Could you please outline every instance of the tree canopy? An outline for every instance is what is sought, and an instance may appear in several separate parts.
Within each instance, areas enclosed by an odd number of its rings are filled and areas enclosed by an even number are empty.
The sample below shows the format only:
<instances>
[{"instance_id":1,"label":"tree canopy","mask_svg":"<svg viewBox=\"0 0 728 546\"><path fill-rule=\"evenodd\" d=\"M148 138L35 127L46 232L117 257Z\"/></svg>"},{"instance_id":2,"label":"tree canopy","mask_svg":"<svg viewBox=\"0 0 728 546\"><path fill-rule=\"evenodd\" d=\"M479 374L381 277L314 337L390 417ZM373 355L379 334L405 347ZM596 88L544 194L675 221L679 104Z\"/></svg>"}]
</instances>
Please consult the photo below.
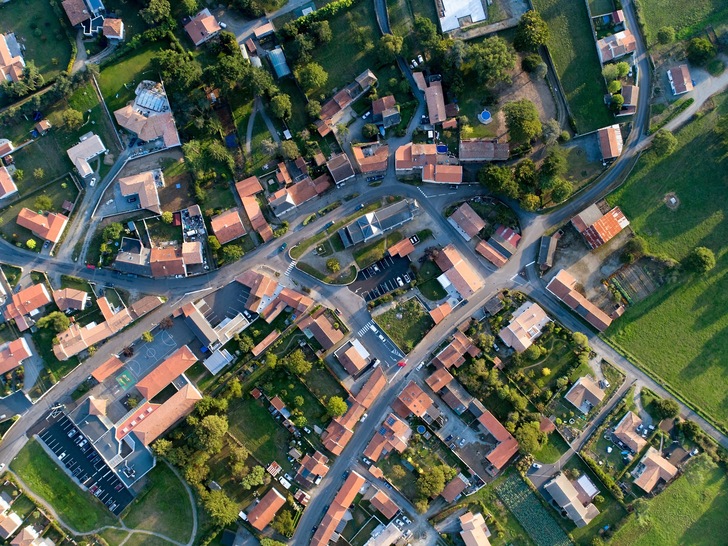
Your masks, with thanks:
<instances>
[{"instance_id":1,"label":"tree canopy","mask_svg":"<svg viewBox=\"0 0 728 546\"><path fill-rule=\"evenodd\" d=\"M706 273L715 267L716 263L716 259L713 251L705 247L696 247L686 259L686 264L688 268L700 274Z\"/></svg>"},{"instance_id":2,"label":"tree canopy","mask_svg":"<svg viewBox=\"0 0 728 546\"><path fill-rule=\"evenodd\" d=\"M536 51L540 46L545 45L549 37L549 30L547 25L539 13L534 10L528 10L521 18L517 26L514 41L515 48L520 51Z\"/></svg>"},{"instance_id":3,"label":"tree canopy","mask_svg":"<svg viewBox=\"0 0 728 546\"><path fill-rule=\"evenodd\" d=\"M487 187L492 193L498 193L510 198L517 198L519 194L519 189L514 177L512 170L506 166L498 166L491 164L484 167L480 170L478 175L480 183Z\"/></svg>"},{"instance_id":4,"label":"tree canopy","mask_svg":"<svg viewBox=\"0 0 728 546\"><path fill-rule=\"evenodd\" d=\"M498 36L487 38L482 43L471 45L467 51L467 59L476 75L479 83L490 86L503 82L510 82L510 72L515 66L516 56L506 41Z\"/></svg>"},{"instance_id":5,"label":"tree canopy","mask_svg":"<svg viewBox=\"0 0 728 546\"><path fill-rule=\"evenodd\" d=\"M150 25L154 25L161 22L170 17L171 13L171 8L169 0L150 0L146 8L141 10L139 13L146 23Z\"/></svg>"},{"instance_id":6,"label":"tree canopy","mask_svg":"<svg viewBox=\"0 0 728 546\"><path fill-rule=\"evenodd\" d=\"M379 41L379 54L380 60L384 63L392 63L401 52L404 40L401 36L390 34L384 34Z\"/></svg>"},{"instance_id":7,"label":"tree canopy","mask_svg":"<svg viewBox=\"0 0 728 546\"><path fill-rule=\"evenodd\" d=\"M339 417L345 414L348 409L347 405L343 398L339 396L331 396L326 404L326 409L328 414L332 417Z\"/></svg>"},{"instance_id":8,"label":"tree canopy","mask_svg":"<svg viewBox=\"0 0 728 546\"><path fill-rule=\"evenodd\" d=\"M715 56L717 52L716 48L707 38L697 37L691 40L688 44L687 51L688 59L693 63L699 65L705 64Z\"/></svg>"},{"instance_id":9,"label":"tree canopy","mask_svg":"<svg viewBox=\"0 0 728 546\"><path fill-rule=\"evenodd\" d=\"M666 129L661 129L653 136L652 148L658 156L666 156L674 152L678 145L678 140L673 134L673 133Z\"/></svg>"},{"instance_id":10,"label":"tree canopy","mask_svg":"<svg viewBox=\"0 0 728 546\"><path fill-rule=\"evenodd\" d=\"M205 494L203 497L203 504L205 509L215 524L221 526L226 526L235 522L238 516L238 507L236 503L226 495L225 491L217 490Z\"/></svg>"},{"instance_id":11,"label":"tree canopy","mask_svg":"<svg viewBox=\"0 0 728 546\"><path fill-rule=\"evenodd\" d=\"M540 121L538 111L533 103L527 99L521 99L505 104L504 109L507 126L512 140L516 142L528 142L542 133L542 125Z\"/></svg>"},{"instance_id":12,"label":"tree canopy","mask_svg":"<svg viewBox=\"0 0 728 546\"><path fill-rule=\"evenodd\" d=\"M271 108L273 115L284 121L290 120L292 113L292 104L289 95L285 94L277 94L271 101Z\"/></svg>"},{"instance_id":13,"label":"tree canopy","mask_svg":"<svg viewBox=\"0 0 728 546\"><path fill-rule=\"evenodd\" d=\"M284 358L284 364L290 372L296 375L304 375L310 372L312 366L301 349L297 349Z\"/></svg>"},{"instance_id":14,"label":"tree canopy","mask_svg":"<svg viewBox=\"0 0 728 546\"><path fill-rule=\"evenodd\" d=\"M320 64L313 62L311 62L296 70L296 77L307 93L309 93L324 86L328 80L328 74Z\"/></svg>"},{"instance_id":15,"label":"tree canopy","mask_svg":"<svg viewBox=\"0 0 728 546\"><path fill-rule=\"evenodd\" d=\"M60 333L66 330L70 327L70 319L63 313L59 311L54 311L40 318L35 324L40 328L50 328L56 332Z\"/></svg>"},{"instance_id":16,"label":"tree canopy","mask_svg":"<svg viewBox=\"0 0 728 546\"><path fill-rule=\"evenodd\" d=\"M201 419L195 430L198 446L203 450L211 454L217 453L222 449L224 437L228 430L228 422L226 416L211 414Z\"/></svg>"}]
</instances>

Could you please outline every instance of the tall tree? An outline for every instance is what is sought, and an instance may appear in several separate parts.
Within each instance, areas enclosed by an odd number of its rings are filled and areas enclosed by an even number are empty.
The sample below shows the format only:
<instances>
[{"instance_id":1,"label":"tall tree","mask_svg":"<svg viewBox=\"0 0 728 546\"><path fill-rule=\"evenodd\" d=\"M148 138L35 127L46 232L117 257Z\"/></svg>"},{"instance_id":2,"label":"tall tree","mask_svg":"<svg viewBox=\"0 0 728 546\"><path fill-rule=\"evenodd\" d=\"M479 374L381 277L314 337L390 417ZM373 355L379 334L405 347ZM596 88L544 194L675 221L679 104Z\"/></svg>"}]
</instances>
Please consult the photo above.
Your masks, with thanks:
<instances>
[{"instance_id":1,"label":"tall tree","mask_svg":"<svg viewBox=\"0 0 728 546\"><path fill-rule=\"evenodd\" d=\"M211 414L204 417L199 423L195 430L198 447L208 453L213 454L217 453L222 449L224 437L228 430L228 422L225 416Z\"/></svg>"},{"instance_id":2,"label":"tall tree","mask_svg":"<svg viewBox=\"0 0 728 546\"><path fill-rule=\"evenodd\" d=\"M309 93L324 86L328 80L328 74L319 63L311 62L296 70L296 76L298 80L307 92Z\"/></svg>"},{"instance_id":3,"label":"tall tree","mask_svg":"<svg viewBox=\"0 0 728 546\"><path fill-rule=\"evenodd\" d=\"M284 121L289 121L292 115L292 104L289 95L281 93L275 96L271 101L271 110L274 116Z\"/></svg>"},{"instance_id":4,"label":"tall tree","mask_svg":"<svg viewBox=\"0 0 728 546\"><path fill-rule=\"evenodd\" d=\"M326 408L328 413L331 417L339 417L343 415L348 410L348 406L341 396L331 396L326 404Z\"/></svg>"},{"instance_id":5,"label":"tall tree","mask_svg":"<svg viewBox=\"0 0 728 546\"><path fill-rule=\"evenodd\" d=\"M519 194L519 188L515 181L513 173L509 167L505 166L497 166L492 164L480 169L478 176L480 182L492 192L502 194L510 198L516 198Z\"/></svg>"},{"instance_id":6,"label":"tall tree","mask_svg":"<svg viewBox=\"0 0 728 546\"><path fill-rule=\"evenodd\" d=\"M217 490L205 494L203 498L203 504L206 511L216 525L223 526L229 525L236 521L238 514L238 507L236 503L226 495L225 491Z\"/></svg>"},{"instance_id":7,"label":"tall tree","mask_svg":"<svg viewBox=\"0 0 728 546\"><path fill-rule=\"evenodd\" d=\"M312 366L301 349L297 349L285 357L284 364L290 372L296 375L305 375L311 371Z\"/></svg>"},{"instance_id":8,"label":"tall tree","mask_svg":"<svg viewBox=\"0 0 728 546\"><path fill-rule=\"evenodd\" d=\"M516 142L527 142L531 140L542 133L542 125L540 121L538 111L533 103L527 99L521 99L506 104L504 107L506 122L512 140Z\"/></svg>"},{"instance_id":9,"label":"tall tree","mask_svg":"<svg viewBox=\"0 0 728 546\"><path fill-rule=\"evenodd\" d=\"M390 34L385 34L380 38L379 45L379 55L382 63L392 63L395 59L401 52L404 40L401 36Z\"/></svg>"},{"instance_id":10,"label":"tall tree","mask_svg":"<svg viewBox=\"0 0 728 546\"><path fill-rule=\"evenodd\" d=\"M510 81L510 72L515 67L516 55L511 49L506 41L501 38L497 37L486 38L482 43L471 45L468 51L468 61L470 62L479 82L485 85L492 86L498 83Z\"/></svg>"},{"instance_id":11,"label":"tall tree","mask_svg":"<svg viewBox=\"0 0 728 546\"><path fill-rule=\"evenodd\" d=\"M538 12L529 9L521 18L517 27L514 42L514 46L520 51L536 51L540 46L545 45L549 37L549 30L547 25Z\"/></svg>"},{"instance_id":12,"label":"tall tree","mask_svg":"<svg viewBox=\"0 0 728 546\"><path fill-rule=\"evenodd\" d=\"M70 319L63 313L59 311L54 311L45 316L40 318L35 324L40 328L51 328L56 332L60 333L68 329L70 325Z\"/></svg>"},{"instance_id":13,"label":"tall tree","mask_svg":"<svg viewBox=\"0 0 728 546\"><path fill-rule=\"evenodd\" d=\"M166 19L170 18L171 12L170 4L168 0L150 0L146 8L139 12L144 21L150 25L154 25L163 21Z\"/></svg>"}]
</instances>

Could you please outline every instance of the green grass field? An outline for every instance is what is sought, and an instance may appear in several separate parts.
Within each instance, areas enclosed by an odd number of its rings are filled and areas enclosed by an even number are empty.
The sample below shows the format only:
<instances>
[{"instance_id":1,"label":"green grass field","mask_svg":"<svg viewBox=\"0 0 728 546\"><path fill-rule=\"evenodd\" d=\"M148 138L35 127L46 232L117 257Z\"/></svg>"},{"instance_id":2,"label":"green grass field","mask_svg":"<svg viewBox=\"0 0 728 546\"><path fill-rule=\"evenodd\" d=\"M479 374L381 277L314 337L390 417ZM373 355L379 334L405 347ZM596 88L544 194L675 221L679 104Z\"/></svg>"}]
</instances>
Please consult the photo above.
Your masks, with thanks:
<instances>
[{"instance_id":1,"label":"green grass field","mask_svg":"<svg viewBox=\"0 0 728 546\"><path fill-rule=\"evenodd\" d=\"M320 89L313 91L309 96L316 97L322 94L329 96L332 89L342 87L349 84L359 75L368 68L374 71L378 64L376 57L376 45L380 35L374 9L374 3L364 1L357 3L349 9L343 11L329 21L333 36L331 42L319 46L312 52L313 60L321 65L329 74L328 82Z\"/></svg>"},{"instance_id":2,"label":"green grass field","mask_svg":"<svg viewBox=\"0 0 728 546\"><path fill-rule=\"evenodd\" d=\"M289 434L276 422L263 404L246 396L231 402L229 411L230 433L247 447L259 462L266 466L275 459L282 464L286 459Z\"/></svg>"},{"instance_id":3,"label":"green grass field","mask_svg":"<svg viewBox=\"0 0 728 546\"><path fill-rule=\"evenodd\" d=\"M533 0L534 7L542 16L549 26L550 36L547 45L575 120L578 133L587 133L614 122L603 102L603 97L606 92L586 7L582 2L571 2L567 0Z\"/></svg>"},{"instance_id":4,"label":"green grass field","mask_svg":"<svg viewBox=\"0 0 728 546\"><path fill-rule=\"evenodd\" d=\"M568 451L569 447L565 440L555 431L548 435L547 443L537 452L533 453L534 458L538 461L544 463L551 464L557 461L562 455Z\"/></svg>"},{"instance_id":5,"label":"green grass field","mask_svg":"<svg viewBox=\"0 0 728 546\"><path fill-rule=\"evenodd\" d=\"M163 44L156 42L136 49L131 56L126 57L103 68L99 76L99 86L109 109L112 112L124 106L133 99L136 86L145 76L151 79L158 79L157 75L151 71L147 74L143 74L150 69L151 60L156 53L163 48Z\"/></svg>"},{"instance_id":6,"label":"green grass field","mask_svg":"<svg viewBox=\"0 0 728 546\"><path fill-rule=\"evenodd\" d=\"M728 4L723 0L697 0L687 3L676 0L635 0L645 21L645 29L647 42L650 46L656 43L659 29L666 26L672 26L677 32L678 38L683 39L688 38L700 32L708 25L728 24Z\"/></svg>"},{"instance_id":7,"label":"green grass field","mask_svg":"<svg viewBox=\"0 0 728 546\"><path fill-rule=\"evenodd\" d=\"M91 495L83 493L51 459L36 441L32 440L22 448L9 467L17 473L34 494L40 497L52 506L61 519L79 531L83 532L106 525L113 525L117 521L105 507Z\"/></svg>"},{"instance_id":8,"label":"green grass field","mask_svg":"<svg viewBox=\"0 0 728 546\"><path fill-rule=\"evenodd\" d=\"M158 461L157 466L145 477L148 481L144 489L135 499L123 516L123 522L132 529L140 529L158 532L178 541L185 542L190 539L192 531L192 513L193 507L189 501L187 493L181 481L164 462Z\"/></svg>"},{"instance_id":9,"label":"green grass field","mask_svg":"<svg viewBox=\"0 0 728 546\"><path fill-rule=\"evenodd\" d=\"M71 55L71 45L63 25L66 23L65 14L63 19L59 19L51 8L47 0L23 0L8 2L0 5L0 33L14 32L19 42L25 46L24 58L26 62L33 61L47 82L56 77L59 72L66 69Z\"/></svg>"},{"instance_id":10,"label":"green grass field","mask_svg":"<svg viewBox=\"0 0 728 546\"><path fill-rule=\"evenodd\" d=\"M728 537L728 520L725 516L728 511L728 483L725 472L704 456L692 460L685 473L654 499L649 502L644 525L640 525L635 516L630 516L627 522L615 535L610 544L614 546L665 546L678 544L696 546L717 544L723 540L718 537Z\"/></svg>"},{"instance_id":11,"label":"green grass field","mask_svg":"<svg viewBox=\"0 0 728 546\"><path fill-rule=\"evenodd\" d=\"M400 241L403 237L402 233L397 230L386 235L376 242L366 245L352 252L355 261L360 269L364 269L373 263L383 258L388 248L394 244Z\"/></svg>"},{"instance_id":12,"label":"green grass field","mask_svg":"<svg viewBox=\"0 0 728 546\"><path fill-rule=\"evenodd\" d=\"M65 150L61 148L57 140L50 135L36 140L30 144L13 153L16 168L23 171L24 175L22 181L15 177L19 193L23 195L33 191L40 185L56 178L70 171L72 167ZM43 169L44 175L40 181L34 177L34 171L38 168Z\"/></svg>"},{"instance_id":13,"label":"green grass field","mask_svg":"<svg viewBox=\"0 0 728 546\"><path fill-rule=\"evenodd\" d=\"M375 320L398 346L402 350L408 353L419 343L434 325L433 320L420 302L414 297L375 317Z\"/></svg>"},{"instance_id":14,"label":"green grass field","mask_svg":"<svg viewBox=\"0 0 728 546\"><path fill-rule=\"evenodd\" d=\"M725 188L728 178L724 153L712 131L718 116L728 113L728 95L724 94L715 99L716 110L691 123L678 133L679 148L668 158L658 158L651 152L645 153L625 185L608 198L609 202L620 206L631 222L631 227L647 240L651 252L683 260L695 246L706 246L715 252L718 266L703 278L688 277L675 283L668 283L651 296L633 306L607 330L606 335L611 341L631 354L645 367L724 426L728 426L728 398L724 390L715 386L725 384L728 347L728 315L724 312L728 305L728 227L725 221ZM681 203L673 212L664 205L663 198L667 192L675 192Z\"/></svg>"}]
</instances>

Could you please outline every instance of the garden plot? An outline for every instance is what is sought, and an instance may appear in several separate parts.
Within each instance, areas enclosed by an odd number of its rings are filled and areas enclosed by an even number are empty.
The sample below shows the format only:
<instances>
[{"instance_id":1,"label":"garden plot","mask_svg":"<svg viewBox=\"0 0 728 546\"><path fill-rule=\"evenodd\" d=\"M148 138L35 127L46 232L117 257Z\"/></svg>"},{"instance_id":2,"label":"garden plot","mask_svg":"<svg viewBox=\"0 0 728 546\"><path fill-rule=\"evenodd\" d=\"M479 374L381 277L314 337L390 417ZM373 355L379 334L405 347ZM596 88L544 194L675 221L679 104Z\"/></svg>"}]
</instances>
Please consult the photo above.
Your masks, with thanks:
<instances>
[{"instance_id":1,"label":"garden plot","mask_svg":"<svg viewBox=\"0 0 728 546\"><path fill-rule=\"evenodd\" d=\"M643 300L663 284L662 273L662 268L649 258L642 258L636 262L625 266L621 268L609 278L609 287L616 291L630 304Z\"/></svg>"}]
</instances>

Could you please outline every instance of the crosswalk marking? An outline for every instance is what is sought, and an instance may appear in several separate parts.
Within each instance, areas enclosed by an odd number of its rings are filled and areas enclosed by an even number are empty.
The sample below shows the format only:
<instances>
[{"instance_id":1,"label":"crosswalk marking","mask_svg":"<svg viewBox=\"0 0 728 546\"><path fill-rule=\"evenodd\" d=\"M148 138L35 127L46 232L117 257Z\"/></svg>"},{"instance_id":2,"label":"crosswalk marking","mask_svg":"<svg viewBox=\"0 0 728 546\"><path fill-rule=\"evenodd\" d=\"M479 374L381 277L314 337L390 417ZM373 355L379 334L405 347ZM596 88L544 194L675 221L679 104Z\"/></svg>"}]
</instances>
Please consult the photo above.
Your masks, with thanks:
<instances>
[{"instance_id":1,"label":"crosswalk marking","mask_svg":"<svg viewBox=\"0 0 728 546\"><path fill-rule=\"evenodd\" d=\"M373 321L371 321L368 323L358 331L358 337L362 337L366 332L370 330L370 328L373 323Z\"/></svg>"},{"instance_id":2,"label":"crosswalk marking","mask_svg":"<svg viewBox=\"0 0 728 546\"><path fill-rule=\"evenodd\" d=\"M290 263L284 274L286 276L290 276L293 269L296 266L297 262L298 261L294 261Z\"/></svg>"}]
</instances>

